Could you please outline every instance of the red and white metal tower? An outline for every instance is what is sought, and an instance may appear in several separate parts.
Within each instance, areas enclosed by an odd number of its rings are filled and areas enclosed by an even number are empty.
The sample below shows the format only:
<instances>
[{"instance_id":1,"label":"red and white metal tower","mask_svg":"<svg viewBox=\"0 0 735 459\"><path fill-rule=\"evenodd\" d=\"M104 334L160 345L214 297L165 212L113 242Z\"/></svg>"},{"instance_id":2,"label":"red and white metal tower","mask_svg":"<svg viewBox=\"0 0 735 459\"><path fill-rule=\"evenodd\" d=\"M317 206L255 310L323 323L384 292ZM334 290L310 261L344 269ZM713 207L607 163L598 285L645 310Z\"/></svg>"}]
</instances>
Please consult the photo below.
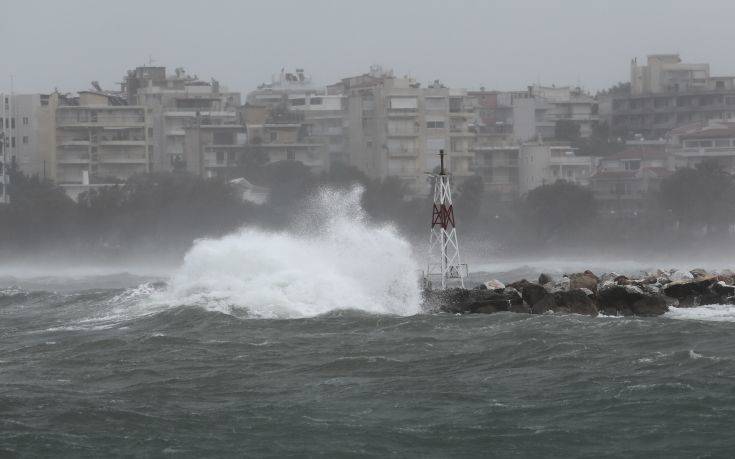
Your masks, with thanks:
<instances>
[{"instance_id":1,"label":"red and white metal tower","mask_svg":"<svg viewBox=\"0 0 735 459\"><path fill-rule=\"evenodd\" d=\"M440 170L438 175L432 175L434 180L433 208L429 247L429 260L426 281L430 289L434 281L438 279L442 290L446 288L451 283L458 284L464 289L464 279L467 275L467 265L461 263L452 199L449 175L446 175L444 161L445 155L444 150L440 150Z\"/></svg>"}]
</instances>

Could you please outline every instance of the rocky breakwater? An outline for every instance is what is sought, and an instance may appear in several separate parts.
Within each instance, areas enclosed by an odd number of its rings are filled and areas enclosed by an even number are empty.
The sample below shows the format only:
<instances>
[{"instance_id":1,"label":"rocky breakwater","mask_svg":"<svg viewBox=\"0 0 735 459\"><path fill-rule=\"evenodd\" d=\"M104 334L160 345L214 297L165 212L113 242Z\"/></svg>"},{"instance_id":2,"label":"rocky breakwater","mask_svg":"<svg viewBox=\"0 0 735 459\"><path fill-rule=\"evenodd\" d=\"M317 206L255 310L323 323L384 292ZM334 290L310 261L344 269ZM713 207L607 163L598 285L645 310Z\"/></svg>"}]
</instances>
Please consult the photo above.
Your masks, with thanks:
<instances>
[{"instance_id":1,"label":"rocky breakwater","mask_svg":"<svg viewBox=\"0 0 735 459\"><path fill-rule=\"evenodd\" d=\"M735 302L735 273L728 271L709 273L701 269L695 269L691 271L661 270L634 277L609 272L598 277L590 271L568 274L557 279L547 274L541 274L536 283L523 279L506 285L494 279L472 289L428 290L424 292L424 305L427 310L455 313L491 313L505 311L535 314L542 314L547 312L572 313L590 315L654 316L664 314L671 307L691 307L707 304L727 304Z\"/></svg>"}]
</instances>

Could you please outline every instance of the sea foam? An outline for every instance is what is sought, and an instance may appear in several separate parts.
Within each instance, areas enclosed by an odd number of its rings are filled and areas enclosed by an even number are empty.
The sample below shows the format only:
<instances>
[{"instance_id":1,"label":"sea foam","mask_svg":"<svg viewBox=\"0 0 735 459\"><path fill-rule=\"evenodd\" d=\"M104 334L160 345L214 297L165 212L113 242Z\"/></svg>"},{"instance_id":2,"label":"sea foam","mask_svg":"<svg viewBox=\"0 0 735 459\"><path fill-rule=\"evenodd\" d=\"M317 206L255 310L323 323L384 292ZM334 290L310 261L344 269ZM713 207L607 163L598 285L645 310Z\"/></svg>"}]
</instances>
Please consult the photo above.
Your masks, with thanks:
<instances>
[{"instance_id":1,"label":"sea foam","mask_svg":"<svg viewBox=\"0 0 735 459\"><path fill-rule=\"evenodd\" d=\"M682 308L672 307L665 315L665 317L676 319L687 320L715 321L720 322L735 322L735 305L703 305L698 307L686 308Z\"/></svg>"},{"instance_id":2,"label":"sea foam","mask_svg":"<svg viewBox=\"0 0 735 459\"><path fill-rule=\"evenodd\" d=\"M247 228L219 239L198 240L185 257L183 265L172 277L168 287L158 298L172 304L197 305L224 313L243 308L249 316L268 318L290 318L309 317L344 308L379 314L412 315L420 312L420 293L417 275L419 268L412 255L410 245L390 226L379 226L369 224L360 204L363 189L356 187L349 191L322 190L306 208L297 232L269 232Z\"/></svg>"}]
</instances>

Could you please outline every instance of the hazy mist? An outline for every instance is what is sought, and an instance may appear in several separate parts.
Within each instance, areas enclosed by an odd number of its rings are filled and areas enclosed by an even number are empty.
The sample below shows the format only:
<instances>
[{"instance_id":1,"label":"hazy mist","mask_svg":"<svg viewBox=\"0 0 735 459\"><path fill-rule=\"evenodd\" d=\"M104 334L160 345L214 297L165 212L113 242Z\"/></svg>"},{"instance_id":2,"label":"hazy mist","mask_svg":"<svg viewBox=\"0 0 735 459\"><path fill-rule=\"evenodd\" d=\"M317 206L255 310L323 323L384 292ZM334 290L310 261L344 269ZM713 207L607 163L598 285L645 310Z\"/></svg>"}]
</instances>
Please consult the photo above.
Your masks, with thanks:
<instances>
[{"instance_id":1,"label":"hazy mist","mask_svg":"<svg viewBox=\"0 0 735 459\"><path fill-rule=\"evenodd\" d=\"M731 1L717 0L695 3L684 1L558 1L385 1L358 2L321 0L307 2L201 1L154 2L134 0L126 2L104 2L73 0L53 2L4 0L0 20L0 42L6 44L0 74L0 87L8 86L9 74L15 75L16 91L71 91L88 86L91 79L99 80L104 88L114 89L127 68L150 63L172 67L183 66L205 79L213 76L233 90L247 92L283 68L303 67L320 84L329 84L344 76L362 73L374 62L395 70L397 75L410 74L424 83L438 78L451 87L484 87L503 90L522 89L528 84L580 84L593 91L628 79L628 60L653 53L679 53L702 62L711 62L713 74L735 74L735 62L722 59L722 53L735 39L735 30L732 26Z\"/></svg>"}]
</instances>

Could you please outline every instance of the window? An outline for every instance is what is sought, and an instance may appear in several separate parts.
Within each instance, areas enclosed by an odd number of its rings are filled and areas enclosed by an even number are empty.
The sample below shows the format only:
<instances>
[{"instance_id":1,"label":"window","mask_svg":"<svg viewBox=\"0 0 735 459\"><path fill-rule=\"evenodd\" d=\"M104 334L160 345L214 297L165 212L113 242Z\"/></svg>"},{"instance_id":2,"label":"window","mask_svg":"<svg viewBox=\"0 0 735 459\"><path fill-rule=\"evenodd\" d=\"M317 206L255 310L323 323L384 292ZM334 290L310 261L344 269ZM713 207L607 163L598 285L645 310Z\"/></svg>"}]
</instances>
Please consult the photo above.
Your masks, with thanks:
<instances>
[{"instance_id":1,"label":"window","mask_svg":"<svg viewBox=\"0 0 735 459\"><path fill-rule=\"evenodd\" d=\"M23 136L22 139L22 143L24 144L28 144L28 136Z\"/></svg>"},{"instance_id":2,"label":"window","mask_svg":"<svg viewBox=\"0 0 735 459\"><path fill-rule=\"evenodd\" d=\"M446 110L447 106L446 99L442 97L427 97L425 100L425 106L426 110Z\"/></svg>"},{"instance_id":3,"label":"window","mask_svg":"<svg viewBox=\"0 0 735 459\"><path fill-rule=\"evenodd\" d=\"M625 170L633 171L638 170L640 169L641 161L639 160L629 160L624 162L624 166Z\"/></svg>"},{"instance_id":4,"label":"window","mask_svg":"<svg viewBox=\"0 0 735 459\"><path fill-rule=\"evenodd\" d=\"M23 117L23 125L27 125L26 126L29 124L29 118L27 117Z\"/></svg>"},{"instance_id":5,"label":"window","mask_svg":"<svg viewBox=\"0 0 735 459\"><path fill-rule=\"evenodd\" d=\"M323 99L320 97L312 97L310 100L310 104L313 105L320 105L323 103Z\"/></svg>"},{"instance_id":6,"label":"window","mask_svg":"<svg viewBox=\"0 0 735 459\"><path fill-rule=\"evenodd\" d=\"M391 97L390 102L390 109L409 110L417 110L417 99L414 97Z\"/></svg>"},{"instance_id":7,"label":"window","mask_svg":"<svg viewBox=\"0 0 735 459\"><path fill-rule=\"evenodd\" d=\"M305 98L297 98L295 99L290 100L291 106L302 106L306 104Z\"/></svg>"},{"instance_id":8,"label":"window","mask_svg":"<svg viewBox=\"0 0 735 459\"><path fill-rule=\"evenodd\" d=\"M444 124L445 125L444 121L427 121L427 128L444 128Z\"/></svg>"},{"instance_id":9,"label":"window","mask_svg":"<svg viewBox=\"0 0 735 459\"><path fill-rule=\"evenodd\" d=\"M216 154L216 163L218 164L222 164L224 161L224 152L220 151L217 151Z\"/></svg>"},{"instance_id":10,"label":"window","mask_svg":"<svg viewBox=\"0 0 735 459\"><path fill-rule=\"evenodd\" d=\"M216 145L234 145L234 132L213 132L213 143Z\"/></svg>"},{"instance_id":11,"label":"window","mask_svg":"<svg viewBox=\"0 0 735 459\"><path fill-rule=\"evenodd\" d=\"M729 147L730 145L730 140L728 139L718 139L716 140L715 141L715 147Z\"/></svg>"},{"instance_id":12,"label":"window","mask_svg":"<svg viewBox=\"0 0 735 459\"><path fill-rule=\"evenodd\" d=\"M277 140L278 136L277 137L277 132L270 132L270 141L272 141L273 142Z\"/></svg>"},{"instance_id":13,"label":"window","mask_svg":"<svg viewBox=\"0 0 735 459\"><path fill-rule=\"evenodd\" d=\"M16 139L15 137L11 137L11 147L14 148L16 147Z\"/></svg>"},{"instance_id":14,"label":"window","mask_svg":"<svg viewBox=\"0 0 735 459\"><path fill-rule=\"evenodd\" d=\"M710 140L703 140L699 142L700 147L707 148L708 148L712 147L712 141Z\"/></svg>"},{"instance_id":15,"label":"window","mask_svg":"<svg viewBox=\"0 0 735 459\"><path fill-rule=\"evenodd\" d=\"M291 161L295 161L295 152L293 151L287 151L287 160Z\"/></svg>"}]
</instances>

